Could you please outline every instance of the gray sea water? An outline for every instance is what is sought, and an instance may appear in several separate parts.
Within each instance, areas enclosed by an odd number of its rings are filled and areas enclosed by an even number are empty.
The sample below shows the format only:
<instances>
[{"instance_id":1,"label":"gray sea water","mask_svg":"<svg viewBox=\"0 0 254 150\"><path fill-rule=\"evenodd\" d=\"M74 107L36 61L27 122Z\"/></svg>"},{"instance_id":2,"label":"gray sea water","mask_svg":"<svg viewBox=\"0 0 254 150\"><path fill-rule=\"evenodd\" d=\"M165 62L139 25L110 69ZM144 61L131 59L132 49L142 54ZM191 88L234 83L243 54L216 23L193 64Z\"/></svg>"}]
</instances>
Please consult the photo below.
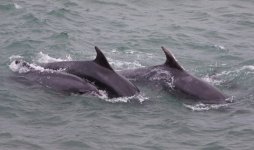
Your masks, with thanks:
<instances>
[{"instance_id":1,"label":"gray sea water","mask_svg":"<svg viewBox=\"0 0 254 150\"><path fill-rule=\"evenodd\" d=\"M206 150L250 150L254 149L254 43L254 0L248 0L91 0L0 0L0 7L0 146L1 150L80 150L89 149L98 150L102 149L129 150L199 149ZM165 57L160 47L164 46L170 49L184 68L194 75L207 81L220 89L226 94L233 97L234 102L225 106L197 104L186 104L182 98L173 96L164 91L154 89L148 86L140 86L141 93L134 103L127 98L107 99L81 95L75 95L67 96L44 88L21 84L9 79L14 74L10 65L12 57L19 57L32 63L45 62L53 60L92 60L96 56L92 45L98 45L108 58L114 69L119 70L156 65L164 63Z\"/></svg>"}]
</instances>

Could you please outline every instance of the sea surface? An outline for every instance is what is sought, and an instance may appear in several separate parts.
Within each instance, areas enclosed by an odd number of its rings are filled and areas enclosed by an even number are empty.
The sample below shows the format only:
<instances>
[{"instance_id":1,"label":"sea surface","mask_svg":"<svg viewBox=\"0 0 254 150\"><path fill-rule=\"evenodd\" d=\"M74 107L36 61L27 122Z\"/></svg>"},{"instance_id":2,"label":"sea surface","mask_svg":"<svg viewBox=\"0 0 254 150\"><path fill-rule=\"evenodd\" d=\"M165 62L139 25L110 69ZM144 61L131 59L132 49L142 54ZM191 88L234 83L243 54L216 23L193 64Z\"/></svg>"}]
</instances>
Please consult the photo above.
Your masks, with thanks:
<instances>
[{"instance_id":1,"label":"sea surface","mask_svg":"<svg viewBox=\"0 0 254 150\"><path fill-rule=\"evenodd\" d=\"M182 149L187 150L254 150L254 24L254 0L249 0L0 0L0 127L0 150L7 150L148 150ZM94 45L98 46L104 53L115 70L129 69L162 64L166 59L160 47L163 46L170 49L183 67L192 74L212 84L231 97L234 101L226 105L207 105L200 103L190 103L180 97L171 95L165 90L154 89L151 85L136 85L141 89L141 94L134 98L122 98L112 99L82 95L65 95L40 86L32 86L13 81L11 78L14 74L11 62L15 59L22 59L34 64L60 60L94 60L95 54Z\"/></svg>"}]
</instances>

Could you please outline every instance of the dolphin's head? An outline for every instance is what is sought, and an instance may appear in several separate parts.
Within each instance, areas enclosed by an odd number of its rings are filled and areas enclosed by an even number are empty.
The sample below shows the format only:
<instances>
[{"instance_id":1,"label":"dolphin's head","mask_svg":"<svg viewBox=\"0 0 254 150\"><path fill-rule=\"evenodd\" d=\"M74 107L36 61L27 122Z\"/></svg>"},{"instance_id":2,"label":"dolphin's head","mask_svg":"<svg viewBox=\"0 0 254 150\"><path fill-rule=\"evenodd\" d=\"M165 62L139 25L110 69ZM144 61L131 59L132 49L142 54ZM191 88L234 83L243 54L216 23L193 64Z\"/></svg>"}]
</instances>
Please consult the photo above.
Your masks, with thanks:
<instances>
[{"instance_id":1,"label":"dolphin's head","mask_svg":"<svg viewBox=\"0 0 254 150\"><path fill-rule=\"evenodd\" d=\"M29 63L28 63L23 60L15 60L9 65L11 66L9 66L12 71L20 73L25 73L31 70L32 67L31 67Z\"/></svg>"},{"instance_id":2,"label":"dolphin's head","mask_svg":"<svg viewBox=\"0 0 254 150\"><path fill-rule=\"evenodd\" d=\"M15 62L14 60L15 64L20 66L21 67L22 67L30 68L30 65L26 62L22 60L15 60Z\"/></svg>"}]
</instances>

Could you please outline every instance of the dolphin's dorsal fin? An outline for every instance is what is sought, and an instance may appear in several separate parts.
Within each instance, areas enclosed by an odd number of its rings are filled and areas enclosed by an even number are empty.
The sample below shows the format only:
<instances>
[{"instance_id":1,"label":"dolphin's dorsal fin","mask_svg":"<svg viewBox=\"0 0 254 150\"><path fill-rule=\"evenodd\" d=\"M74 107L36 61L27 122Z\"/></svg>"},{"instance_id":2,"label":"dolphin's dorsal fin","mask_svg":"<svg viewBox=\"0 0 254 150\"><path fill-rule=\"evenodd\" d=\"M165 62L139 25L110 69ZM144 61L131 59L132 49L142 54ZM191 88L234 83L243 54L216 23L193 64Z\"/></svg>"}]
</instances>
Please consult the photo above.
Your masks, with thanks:
<instances>
[{"instance_id":1,"label":"dolphin's dorsal fin","mask_svg":"<svg viewBox=\"0 0 254 150\"><path fill-rule=\"evenodd\" d=\"M167 49L162 46L163 47L161 47L164 52L166 56L166 60L165 65L168 66L169 66L176 69L180 70L184 70L182 66L180 66L175 58L171 52Z\"/></svg>"},{"instance_id":2,"label":"dolphin's dorsal fin","mask_svg":"<svg viewBox=\"0 0 254 150\"><path fill-rule=\"evenodd\" d=\"M97 55L94 61L95 63L99 64L99 65L111 70L114 71L108 62L105 56L97 46L95 46L95 48Z\"/></svg>"}]
</instances>

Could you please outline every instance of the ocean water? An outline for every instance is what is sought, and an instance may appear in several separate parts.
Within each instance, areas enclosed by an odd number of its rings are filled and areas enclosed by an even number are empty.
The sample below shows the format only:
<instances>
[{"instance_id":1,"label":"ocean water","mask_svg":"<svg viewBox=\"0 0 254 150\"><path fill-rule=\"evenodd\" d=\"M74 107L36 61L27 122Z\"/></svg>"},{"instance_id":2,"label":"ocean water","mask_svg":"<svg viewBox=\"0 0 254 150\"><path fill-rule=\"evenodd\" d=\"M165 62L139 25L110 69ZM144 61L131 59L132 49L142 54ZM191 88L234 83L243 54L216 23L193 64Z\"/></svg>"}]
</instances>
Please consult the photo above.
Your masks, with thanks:
<instances>
[{"instance_id":1,"label":"ocean water","mask_svg":"<svg viewBox=\"0 0 254 150\"><path fill-rule=\"evenodd\" d=\"M0 103L0 150L7 150L76 150L93 149L140 150L189 149L216 150L220 149L231 150L250 150L254 149L254 53L254 0L248 0L128 0L0 0L0 7ZM180 97L176 97L163 90L155 90L149 86L139 86L141 94L133 98L123 98L111 99L80 95L67 96L38 86L25 85L14 81L10 78L13 74L11 63L13 58L20 58L35 64L42 62L62 60L92 60L95 56L93 45L99 46L108 58L114 69L121 70L161 64L165 62L165 57L160 47L164 46L170 49L184 68L194 75L207 81L220 89L226 94L232 96L234 102L227 105L205 105L201 103L188 103Z\"/></svg>"}]
</instances>

